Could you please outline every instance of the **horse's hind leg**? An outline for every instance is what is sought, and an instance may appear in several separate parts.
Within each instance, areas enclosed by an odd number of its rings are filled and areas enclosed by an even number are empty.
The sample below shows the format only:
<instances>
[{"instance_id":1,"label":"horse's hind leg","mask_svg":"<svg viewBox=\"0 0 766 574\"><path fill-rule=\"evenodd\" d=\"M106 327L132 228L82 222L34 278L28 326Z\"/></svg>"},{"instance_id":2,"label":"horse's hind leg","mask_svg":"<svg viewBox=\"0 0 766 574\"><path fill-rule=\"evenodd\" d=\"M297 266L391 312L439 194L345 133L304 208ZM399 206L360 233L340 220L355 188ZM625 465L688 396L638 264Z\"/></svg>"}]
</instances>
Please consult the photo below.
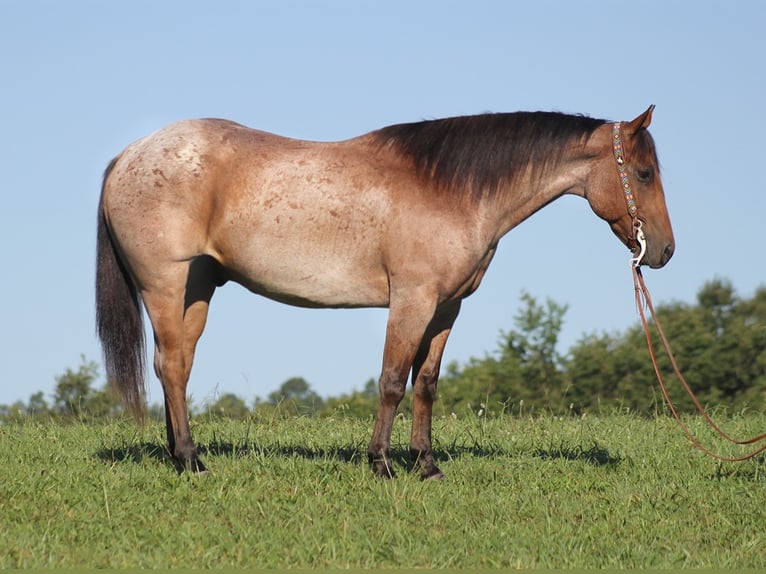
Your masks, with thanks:
<instances>
[{"instance_id":1,"label":"horse's hind leg","mask_svg":"<svg viewBox=\"0 0 766 574\"><path fill-rule=\"evenodd\" d=\"M460 300L450 303L438 311L431 322L423 338L414 361L412 370L413 392L413 417L410 447L410 455L421 468L421 479L443 478L443 474L436 465L434 461L431 436L433 403L435 399L442 355L452 327L460 309Z\"/></svg>"},{"instance_id":2,"label":"horse's hind leg","mask_svg":"<svg viewBox=\"0 0 766 574\"><path fill-rule=\"evenodd\" d=\"M215 282L208 276L197 271L193 262L181 282L175 281L175 287L143 293L143 299L154 329L155 345L154 370L162 384L164 394L168 445L172 455L185 469L195 472L204 472L206 468L199 458L190 431L186 395L186 391L196 345L205 325L209 303L215 288Z\"/></svg>"}]
</instances>

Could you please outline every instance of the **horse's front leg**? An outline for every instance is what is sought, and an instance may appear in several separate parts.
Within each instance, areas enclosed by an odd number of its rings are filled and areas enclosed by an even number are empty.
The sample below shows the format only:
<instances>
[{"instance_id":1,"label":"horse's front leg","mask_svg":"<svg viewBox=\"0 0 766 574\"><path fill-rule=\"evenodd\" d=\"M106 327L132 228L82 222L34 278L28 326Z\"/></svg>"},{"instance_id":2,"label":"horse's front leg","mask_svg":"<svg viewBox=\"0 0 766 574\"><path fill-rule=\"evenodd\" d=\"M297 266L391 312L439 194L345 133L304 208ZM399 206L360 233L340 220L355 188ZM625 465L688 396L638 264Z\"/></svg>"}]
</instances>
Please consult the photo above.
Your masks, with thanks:
<instances>
[{"instance_id":1,"label":"horse's front leg","mask_svg":"<svg viewBox=\"0 0 766 574\"><path fill-rule=\"evenodd\" d=\"M421 479L440 479L445 476L435 464L432 447L432 410L436 394L442 356L449 334L460 309L461 300L449 303L437 311L423 338L414 361L412 370L413 390L413 418L410 448L410 455L421 471Z\"/></svg>"},{"instance_id":2,"label":"horse's front leg","mask_svg":"<svg viewBox=\"0 0 766 574\"><path fill-rule=\"evenodd\" d=\"M395 413L398 406L405 393L407 378L409 366L403 371L399 369L384 369L379 380L380 401L376 417L372 438L368 448L368 458L372 471L383 478L394 478L395 474L391 460L390 441Z\"/></svg>"},{"instance_id":3,"label":"horse's front leg","mask_svg":"<svg viewBox=\"0 0 766 574\"><path fill-rule=\"evenodd\" d=\"M392 301L389 314L383 358L383 366L379 381L380 401L372 437L368 450L368 459L374 473L385 478L392 478L396 475L391 464L390 442L394 417L398 406L404 396L408 377L420 343L433 316L432 298L417 297L410 294L407 305L398 305Z\"/></svg>"}]
</instances>

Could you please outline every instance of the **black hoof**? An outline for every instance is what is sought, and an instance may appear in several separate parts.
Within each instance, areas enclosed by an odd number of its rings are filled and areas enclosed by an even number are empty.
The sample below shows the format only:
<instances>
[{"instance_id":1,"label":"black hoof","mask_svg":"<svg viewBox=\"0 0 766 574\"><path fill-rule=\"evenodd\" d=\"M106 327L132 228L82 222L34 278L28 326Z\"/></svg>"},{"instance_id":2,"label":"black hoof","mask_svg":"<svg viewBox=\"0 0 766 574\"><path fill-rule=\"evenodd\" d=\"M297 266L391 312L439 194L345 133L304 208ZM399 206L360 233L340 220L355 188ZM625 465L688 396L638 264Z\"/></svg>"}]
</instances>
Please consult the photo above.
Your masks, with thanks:
<instances>
[{"instance_id":1,"label":"black hoof","mask_svg":"<svg viewBox=\"0 0 766 574\"><path fill-rule=\"evenodd\" d=\"M204 464L196 457L187 465L186 469L190 472L197 474L207 474L208 470Z\"/></svg>"},{"instance_id":2,"label":"black hoof","mask_svg":"<svg viewBox=\"0 0 766 574\"><path fill-rule=\"evenodd\" d=\"M413 470L419 468L420 470L420 480L441 480L445 478L445 476L435 464L432 450L422 451L412 448L410 450L410 455L414 466Z\"/></svg>"},{"instance_id":3,"label":"black hoof","mask_svg":"<svg viewBox=\"0 0 766 574\"><path fill-rule=\"evenodd\" d=\"M424 481L427 480L431 480L440 481L445 479L445 475L435 466L428 470L424 470L421 472L420 479Z\"/></svg>"},{"instance_id":4,"label":"black hoof","mask_svg":"<svg viewBox=\"0 0 766 574\"><path fill-rule=\"evenodd\" d=\"M172 457L179 475L180 474L187 472L197 475L208 474L208 469L196 455L190 458L186 458Z\"/></svg>"},{"instance_id":5,"label":"black hoof","mask_svg":"<svg viewBox=\"0 0 766 574\"><path fill-rule=\"evenodd\" d=\"M371 456L370 466L373 473L380 478L389 479L396 478L396 474L393 469L390 460L377 458L373 460Z\"/></svg>"}]
</instances>

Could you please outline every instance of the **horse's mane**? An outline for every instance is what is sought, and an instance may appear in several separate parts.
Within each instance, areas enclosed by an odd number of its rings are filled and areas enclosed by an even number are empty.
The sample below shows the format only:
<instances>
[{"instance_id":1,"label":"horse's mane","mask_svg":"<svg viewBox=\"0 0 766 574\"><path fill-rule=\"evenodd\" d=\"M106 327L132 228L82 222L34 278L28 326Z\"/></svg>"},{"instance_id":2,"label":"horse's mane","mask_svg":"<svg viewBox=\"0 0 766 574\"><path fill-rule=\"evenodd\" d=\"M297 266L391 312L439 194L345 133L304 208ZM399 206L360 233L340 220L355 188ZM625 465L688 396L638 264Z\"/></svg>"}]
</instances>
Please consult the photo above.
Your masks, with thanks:
<instances>
[{"instance_id":1,"label":"horse's mane","mask_svg":"<svg viewBox=\"0 0 766 574\"><path fill-rule=\"evenodd\" d=\"M504 184L511 184L530 167L540 173L560 162L568 145L586 142L594 131L607 121L583 116L549 112L518 112L464 116L388 126L373 133L375 138L381 146L390 146L412 161L418 174L436 183L437 187L477 199L485 194L493 194Z\"/></svg>"}]
</instances>

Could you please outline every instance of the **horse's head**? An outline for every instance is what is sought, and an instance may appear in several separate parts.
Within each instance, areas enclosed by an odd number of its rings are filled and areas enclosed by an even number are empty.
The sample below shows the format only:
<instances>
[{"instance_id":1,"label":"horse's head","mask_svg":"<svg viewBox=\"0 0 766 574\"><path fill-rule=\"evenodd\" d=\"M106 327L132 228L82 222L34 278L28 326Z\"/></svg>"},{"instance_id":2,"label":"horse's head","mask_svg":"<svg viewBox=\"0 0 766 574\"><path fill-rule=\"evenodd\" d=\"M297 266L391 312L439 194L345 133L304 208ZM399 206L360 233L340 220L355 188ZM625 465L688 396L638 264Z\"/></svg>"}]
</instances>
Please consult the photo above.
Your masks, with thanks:
<instances>
[{"instance_id":1,"label":"horse's head","mask_svg":"<svg viewBox=\"0 0 766 574\"><path fill-rule=\"evenodd\" d=\"M594 212L609 223L614 233L637 255L640 248L636 238L639 222L646 244L646 250L640 262L654 268L660 268L668 262L674 252L675 244L661 181L657 156L653 140L647 129L650 124L654 106L650 106L648 110L633 120L604 126L609 129L610 148L607 154L601 153L598 157L605 158L599 175L587 194L587 198Z\"/></svg>"}]
</instances>

